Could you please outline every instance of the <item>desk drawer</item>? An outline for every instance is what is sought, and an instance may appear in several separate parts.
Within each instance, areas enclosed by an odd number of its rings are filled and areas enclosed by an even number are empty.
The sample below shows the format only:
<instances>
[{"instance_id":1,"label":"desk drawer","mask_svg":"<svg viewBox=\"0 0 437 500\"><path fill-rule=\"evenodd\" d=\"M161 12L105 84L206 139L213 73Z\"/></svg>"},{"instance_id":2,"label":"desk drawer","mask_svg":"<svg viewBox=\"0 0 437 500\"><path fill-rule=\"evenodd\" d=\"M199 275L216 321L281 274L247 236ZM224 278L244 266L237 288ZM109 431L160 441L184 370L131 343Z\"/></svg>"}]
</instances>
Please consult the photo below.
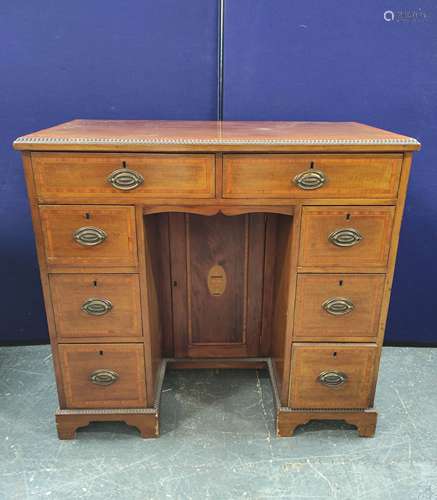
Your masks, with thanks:
<instances>
[{"instance_id":1,"label":"desk drawer","mask_svg":"<svg viewBox=\"0 0 437 500\"><path fill-rule=\"evenodd\" d=\"M327 155L224 155L223 194L224 198L393 198L397 197L402 162L402 158L398 155L363 156Z\"/></svg>"},{"instance_id":2,"label":"desk drawer","mask_svg":"<svg viewBox=\"0 0 437 500\"><path fill-rule=\"evenodd\" d=\"M49 277L56 327L57 338L116 337L137 337L142 336L142 331L139 278L136 274L117 275L113 274L53 274Z\"/></svg>"},{"instance_id":3,"label":"desk drawer","mask_svg":"<svg viewBox=\"0 0 437 500\"><path fill-rule=\"evenodd\" d=\"M143 344L60 344L58 347L67 407L72 408L128 408L145 406L146 398Z\"/></svg>"},{"instance_id":4,"label":"desk drawer","mask_svg":"<svg viewBox=\"0 0 437 500\"><path fill-rule=\"evenodd\" d=\"M199 155L129 154L32 153L32 163L37 193L40 202L56 202L71 199L80 201L85 200L115 203L129 203L148 198L211 198L215 196L215 155Z\"/></svg>"},{"instance_id":5,"label":"desk drawer","mask_svg":"<svg viewBox=\"0 0 437 500\"><path fill-rule=\"evenodd\" d=\"M376 345L368 344L350 346L346 344L293 344L291 374L292 379L289 404L290 407L299 408L327 409L332 408L366 408L370 405L371 394L374 382L377 349Z\"/></svg>"},{"instance_id":6,"label":"desk drawer","mask_svg":"<svg viewBox=\"0 0 437 500\"><path fill-rule=\"evenodd\" d=\"M339 268L377 267L382 268L386 266L389 253L394 213L394 207L348 207L304 207L302 216L301 239L299 254L299 266L320 268L325 266L332 269Z\"/></svg>"},{"instance_id":7,"label":"desk drawer","mask_svg":"<svg viewBox=\"0 0 437 500\"><path fill-rule=\"evenodd\" d=\"M56 266L93 266L97 267L112 266L135 266L137 262L137 252L135 222L135 212L133 207L60 205L56 206L46 205L40 207L41 224L43 228L46 254L48 264Z\"/></svg>"},{"instance_id":8,"label":"desk drawer","mask_svg":"<svg viewBox=\"0 0 437 500\"><path fill-rule=\"evenodd\" d=\"M372 275L326 274L299 274L297 282L296 305L295 313L294 340L301 341L374 341L377 337L385 279L385 275L377 274Z\"/></svg>"}]
</instances>

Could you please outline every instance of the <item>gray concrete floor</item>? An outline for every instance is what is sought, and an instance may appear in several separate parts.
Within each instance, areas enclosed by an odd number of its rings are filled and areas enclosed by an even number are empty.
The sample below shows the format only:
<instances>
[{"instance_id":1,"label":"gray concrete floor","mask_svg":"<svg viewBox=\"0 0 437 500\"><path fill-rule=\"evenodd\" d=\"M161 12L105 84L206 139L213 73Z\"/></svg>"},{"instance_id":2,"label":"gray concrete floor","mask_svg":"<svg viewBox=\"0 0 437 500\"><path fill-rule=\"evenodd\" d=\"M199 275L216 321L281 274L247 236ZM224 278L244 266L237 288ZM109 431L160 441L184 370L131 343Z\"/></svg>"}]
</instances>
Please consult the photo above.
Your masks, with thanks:
<instances>
[{"instance_id":1,"label":"gray concrete floor","mask_svg":"<svg viewBox=\"0 0 437 500\"><path fill-rule=\"evenodd\" d=\"M162 434L159 439L142 440L134 429L118 423L94 424L78 432L76 441L59 441L56 436L53 414L57 404L50 352L47 346L0 348L0 499L8 499L166 499L369 499L422 500L437 499L437 349L384 348L376 403L380 414L376 437L372 439L359 438L351 426L334 423L311 423L298 430L295 438L275 438L272 395L267 374L262 371L240 370L170 371L163 387L161 427Z\"/></svg>"}]
</instances>

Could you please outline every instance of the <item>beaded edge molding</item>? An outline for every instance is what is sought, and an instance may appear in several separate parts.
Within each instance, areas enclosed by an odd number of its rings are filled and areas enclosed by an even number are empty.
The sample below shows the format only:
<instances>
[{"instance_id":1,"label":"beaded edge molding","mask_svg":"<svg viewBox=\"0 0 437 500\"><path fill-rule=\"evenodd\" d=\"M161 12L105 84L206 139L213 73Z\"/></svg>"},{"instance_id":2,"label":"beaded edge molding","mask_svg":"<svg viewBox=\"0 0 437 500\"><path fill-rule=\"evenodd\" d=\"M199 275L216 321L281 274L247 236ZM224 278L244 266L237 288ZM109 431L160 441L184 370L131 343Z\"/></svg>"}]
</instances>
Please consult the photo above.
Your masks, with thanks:
<instances>
[{"instance_id":1,"label":"beaded edge molding","mask_svg":"<svg viewBox=\"0 0 437 500\"><path fill-rule=\"evenodd\" d=\"M190 139L176 138L172 139L160 138L135 139L113 138L99 138L95 139L83 138L63 138L41 137L31 137L23 136L17 138L13 144L21 144L25 143L34 144L89 144L93 145L104 144L120 144L145 145L149 144L168 145L240 145L245 144L252 145L421 145L416 139L408 137L405 139L289 139L213 139Z\"/></svg>"}]
</instances>

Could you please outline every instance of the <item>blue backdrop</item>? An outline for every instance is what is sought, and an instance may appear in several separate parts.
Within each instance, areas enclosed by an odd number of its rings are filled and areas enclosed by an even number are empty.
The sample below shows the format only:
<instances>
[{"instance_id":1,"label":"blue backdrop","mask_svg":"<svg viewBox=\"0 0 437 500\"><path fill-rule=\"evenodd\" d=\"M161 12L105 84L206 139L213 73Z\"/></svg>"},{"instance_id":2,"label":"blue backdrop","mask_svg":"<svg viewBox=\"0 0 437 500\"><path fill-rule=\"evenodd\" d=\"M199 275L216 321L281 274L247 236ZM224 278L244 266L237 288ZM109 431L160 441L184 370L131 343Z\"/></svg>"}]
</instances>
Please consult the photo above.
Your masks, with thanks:
<instances>
[{"instance_id":1,"label":"blue backdrop","mask_svg":"<svg viewBox=\"0 0 437 500\"><path fill-rule=\"evenodd\" d=\"M225 119L270 119L359 121L416 137L423 143L423 150L415 155L392 295L386 341L394 343L437 343L437 334L435 328L437 268L437 3L433 0L416 0L412 1L350 0L346 2L335 0L307 0L303 2L286 0L232 0L227 2L226 16L225 77Z\"/></svg>"},{"instance_id":2,"label":"blue backdrop","mask_svg":"<svg viewBox=\"0 0 437 500\"><path fill-rule=\"evenodd\" d=\"M15 0L0 4L0 169L0 260L1 290L0 342L48 341L30 219L19 155L11 149L11 142L19 135L78 117L91 118L216 119L216 99L217 5L215 0L162 0L156 1L132 0L125 2L114 0L73 1L61 0Z\"/></svg>"},{"instance_id":3,"label":"blue backdrop","mask_svg":"<svg viewBox=\"0 0 437 500\"><path fill-rule=\"evenodd\" d=\"M437 172L433 162L437 160L437 4L432 0L392 1L386 6L378 0L358 1L226 0L225 19L225 119L356 120L418 137L424 148L415 158L398 260L387 334L388 342L423 343L437 342L434 326L434 285L437 281L437 267L434 262L437 251ZM158 2L134 0L122 4L114 0L70 3L64 0L36 2L17 0L0 7L1 54L0 103L0 223L1 245L0 259L2 316L0 322L0 342L47 341L47 336L31 227L19 157L9 144L18 135L77 117L92 118L125 118L216 119L217 0L162 0Z\"/></svg>"}]
</instances>

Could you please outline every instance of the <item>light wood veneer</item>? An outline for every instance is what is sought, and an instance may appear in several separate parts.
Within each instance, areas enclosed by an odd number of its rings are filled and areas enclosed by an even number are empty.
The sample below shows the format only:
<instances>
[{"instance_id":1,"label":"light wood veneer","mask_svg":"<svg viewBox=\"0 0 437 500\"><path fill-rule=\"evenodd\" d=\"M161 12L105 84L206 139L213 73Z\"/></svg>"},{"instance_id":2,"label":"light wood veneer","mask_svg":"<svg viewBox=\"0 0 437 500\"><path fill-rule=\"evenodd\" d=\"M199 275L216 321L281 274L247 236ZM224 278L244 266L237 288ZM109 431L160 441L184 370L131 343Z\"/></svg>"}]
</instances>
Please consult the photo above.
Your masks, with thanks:
<instances>
[{"instance_id":1,"label":"light wood veneer","mask_svg":"<svg viewBox=\"0 0 437 500\"><path fill-rule=\"evenodd\" d=\"M363 342L376 341L378 331L385 280L385 274L299 274L297 282L295 316L293 338L297 341L334 341ZM341 304L345 302L351 304L351 310ZM333 306L332 312L328 306L328 300Z\"/></svg>"},{"instance_id":2,"label":"light wood veneer","mask_svg":"<svg viewBox=\"0 0 437 500\"><path fill-rule=\"evenodd\" d=\"M393 198L397 195L402 163L402 155L382 155L378 156L360 155L351 156L339 155L261 155L225 155L224 159L223 182L223 197L228 198L308 198L308 192L299 188L295 181L296 176L301 173L313 170L322 172L326 179L323 187L312 190L311 196L315 198Z\"/></svg>"},{"instance_id":3,"label":"light wood veneer","mask_svg":"<svg viewBox=\"0 0 437 500\"><path fill-rule=\"evenodd\" d=\"M151 198L215 198L215 155L202 155L196 154L174 155L155 154L151 155L131 154L100 154L34 153L33 160L35 181L39 201L43 203L59 202L74 199L79 202L91 199L100 203L133 203ZM113 172L119 170L133 171L141 176L144 181L136 189L124 191L115 189L108 180Z\"/></svg>"},{"instance_id":4,"label":"light wood veneer","mask_svg":"<svg viewBox=\"0 0 437 500\"><path fill-rule=\"evenodd\" d=\"M350 345L340 344L314 344L310 345L297 343L293 345L291 370L293 377L290 386L289 406L293 408L317 409L336 408L348 409L367 408L370 404L372 386L374 378L375 362L377 350L377 346L373 344ZM342 374L346 377L345 382L340 385L323 385L320 380L320 373L335 373Z\"/></svg>"},{"instance_id":5,"label":"light wood veneer","mask_svg":"<svg viewBox=\"0 0 437 500\"><path fill-rule=\"evenodd\" d=\"M88 205L41 205L40 210L41 222L43 230L47 262L49 266L81 267L86 266L136 266L138 262L137 251L135 216L133 207L102 206ZM74 233L80 229L89 227L103 231L106 236L105 240L94 246L84 246L74 240Z\"/></svg>"},{"instance_id":6,"label":"light wood veneer","mask_svg":"<svg viewBox=\"0 0 437 500\"><path fill-rule=\"evenodd\" d=\"M141 305L140 298L140 282L137 274L95 274L52 274L49 278L52 296L57 336L65 341L76 338L113 337L142 337ZM89 312L86 306L91 300L98 301L96 310L97 314L93 314L92 303ZM107 309L103 308L107 303Z\"/></svg>"},{"instance_id":7,"label":"light wood veneer","mask_svg":"<svg viewBox=\"0 0 437 500\"><path fill-rule=\"evenodd\" d=\"M63 344L59 345L59 353L63 375L63 381L66 398L66 408L134 408L145 406L146 402L143 344L104 344ZM106 385L98 385L92 382L91 378L92 374L100 370L105 372L110 370L117 378L113 383Z\"/></svg>"},{"instance_id":8,"label":"light wood veneer","mask_svg":"<svg viewBox=\"0 0 437 500\"><path fill-rule=\"evenodd\" d=\"M299 260L299 266L303 269L307 268L328 267L333 270L341 268L375 268L384 271L386 267L389 254L395 207L369 207L343 206L341 207L305 207L303 211ZM347 229L357 230L362 239L352 246L337 246L330 241L330 235L337 231L341 231Z\"/></svg>"}]
</instances>

